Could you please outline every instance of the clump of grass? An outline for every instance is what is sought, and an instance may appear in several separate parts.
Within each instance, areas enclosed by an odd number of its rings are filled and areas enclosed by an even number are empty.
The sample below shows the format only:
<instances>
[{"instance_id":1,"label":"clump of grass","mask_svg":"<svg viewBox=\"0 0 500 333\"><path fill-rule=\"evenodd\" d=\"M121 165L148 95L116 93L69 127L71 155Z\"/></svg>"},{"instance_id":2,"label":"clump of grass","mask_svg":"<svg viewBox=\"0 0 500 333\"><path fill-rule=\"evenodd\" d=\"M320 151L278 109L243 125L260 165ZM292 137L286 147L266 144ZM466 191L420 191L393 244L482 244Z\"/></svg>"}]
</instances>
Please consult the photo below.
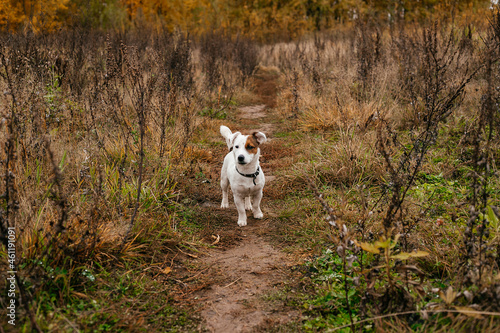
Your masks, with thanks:
<instances>
[{"instance_id":1,"label":"clump of grass","mask_svg":"<svg viewBox=\"0 0 500 333\"><path fill-rule=\"evenodd\" d=\"M367 183L378 184L383 178L384 174L383 161L379 158L374 158L375 148L372 144L373 134L359 134L354 127L346 130L340 130L337 135L332 137L326 142L308 142L311 152L307 157L315 162L312 164L301 164L300 168L307 172L320 182L329 186L335 186L350 187Z\"/></svg>"},{"instance_id":2,"label":"clump of grass","mask_svg":"<svg viewBox=\"0 0 500 333\"><path fill-rule=\"evenodd\" d=\"M351 127L361 131L365 129L370 123L374 117L377 119L380 107L375 102L365 103L360 103L352 100L341 103L339 98L336 96L329 99L325 98L314 104L309 102L310 107L302 113L298 123L302 130L313 131L318 130L322 131L341 130Z\"/></svg>"}]
</instances>

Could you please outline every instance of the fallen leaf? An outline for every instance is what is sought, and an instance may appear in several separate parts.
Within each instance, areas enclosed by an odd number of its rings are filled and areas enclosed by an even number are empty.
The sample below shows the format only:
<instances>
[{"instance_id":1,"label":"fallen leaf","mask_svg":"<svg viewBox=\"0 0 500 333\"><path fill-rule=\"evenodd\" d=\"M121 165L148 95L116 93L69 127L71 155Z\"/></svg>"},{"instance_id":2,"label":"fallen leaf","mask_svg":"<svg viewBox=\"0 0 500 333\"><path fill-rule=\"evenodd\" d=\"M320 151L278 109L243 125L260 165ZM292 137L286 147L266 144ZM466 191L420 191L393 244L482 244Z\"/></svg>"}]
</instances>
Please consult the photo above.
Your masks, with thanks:
<instances>
[{"instance_id":1,"label":"fallen leaf","mask_svg":"<svg viewBox=\"0 0 500 333\"><path fill-rule=\"evenodd\" d=\"M424 257L429 255L429 253L428 252L419 250L420 251L412 252L410 253L412 257Z\"/></svg>"},{"instance_id":2,"label":"fallen leaf","mask_svg":"<svg viewBox=\"0 0 500 333\"><path fill-rule=\"evenodd\" d=\"M393 259L402 260L406 260L410 258L411 257L410 253L402 252L396 255L392 255L391 258Z\"/></svg>"},{"instance_id":3,"label":"fallen leaf","mask_svg":"<svg viewBox=\"0 0 500 333\"><path fill-rule=\"evenodd\" d=\"M217 242L218 244L220 240L220 236L218 234L217 236L213 235L212 234L212 238L213 238L216 240L212 243L211 244L212 246L217 244Z\"/></svg>"},{"instance_id":4,"label":"fallen leaf","mask_svg":"<svg viewBox=\"0 0 500 333\"><path fill-rule=\"evenodd\" d=\"M449 305L455 300L457 293L453 291L453 289L450 285L444 294L441 290L439 293L440 298L448 305Z\"/></svg>"},{"instance_id":5,"label":"fallen leaf","mask_svg":"<svg viewBox=\"0 0 500 333\"><path fill-rule=\"evenodd\" d=\"M87 299L89 298L88 296L84 294L79 292L71 291L72 294L78 297Z\"/></svg>"},{"instance_id":6,"label":"fallen leaf","mask_svg":"<svg viewBox=\"0 0 500 333\"><path fill-rule=\"evenodd\" d=\"M412 252L406 253L408 252L402 252L396 255L391 256L392 259L405 260L415 257L424 257L429 255L429 253L424 251L415 251L417 252Z\"/></svg>"},{"instance_id":7,"label":"fallen leaf","mask_svg":"<svg viewBox=\"0 0 500 333\"><path fill-rule=\"evenodd\" d=\"M477 310L473 310L475 309L469 307L455 306L454 308L459 312L470 317L472 317L478 319L483 319L483 317Z\"/></svg>"}]
</instances>

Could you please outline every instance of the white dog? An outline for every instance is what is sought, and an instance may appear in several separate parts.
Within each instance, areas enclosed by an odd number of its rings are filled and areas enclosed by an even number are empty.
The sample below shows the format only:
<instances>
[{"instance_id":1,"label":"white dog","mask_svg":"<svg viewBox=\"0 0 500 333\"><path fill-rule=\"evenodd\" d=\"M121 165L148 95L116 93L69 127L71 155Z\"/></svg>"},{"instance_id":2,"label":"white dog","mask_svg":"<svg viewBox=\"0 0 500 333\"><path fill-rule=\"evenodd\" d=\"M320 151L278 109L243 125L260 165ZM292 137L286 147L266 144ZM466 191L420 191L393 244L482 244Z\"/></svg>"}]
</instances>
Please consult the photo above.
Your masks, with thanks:
<instances>
[{"instance_id":1,"label":"white dog","mask_svg":"<svg viewBox=\"0 0 500 333\"><path fill-rule=\"evenodd\" d=\"M262 198L262 193L265 182L264 174L259 165L260 150L259 145L267 141L266 136L261 132L255 132L250 135L244 135L239 132L232 133L230 129L225 126L221 126L220 131L226 142L230 151L225 157L221 173L222 203L220 208L228 208L228 186L230 185L232 190L236 207L238 211L238 226L247 226L247 218L245 210L252 210L254 218L261 219L263 214L260 208L260 202Z\"/></svg>"}]
</instances>

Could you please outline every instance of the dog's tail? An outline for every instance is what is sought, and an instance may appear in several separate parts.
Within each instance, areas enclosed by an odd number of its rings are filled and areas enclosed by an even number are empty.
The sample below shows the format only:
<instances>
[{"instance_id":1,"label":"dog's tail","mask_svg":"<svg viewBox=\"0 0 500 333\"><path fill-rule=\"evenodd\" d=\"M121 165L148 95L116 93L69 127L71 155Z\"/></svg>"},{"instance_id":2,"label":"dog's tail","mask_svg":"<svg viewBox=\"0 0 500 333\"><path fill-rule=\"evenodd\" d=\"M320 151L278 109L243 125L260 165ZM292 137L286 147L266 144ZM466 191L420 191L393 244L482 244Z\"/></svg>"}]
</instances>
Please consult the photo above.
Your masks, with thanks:
<instances>
[{"instance_id":1,"label":"dog's tail","mask_svg":"<svg viewBox=\"0 0 500 333\"><path fill-rule=\"evenodd\" d=\"M230 151L233 145L233 143L232 142L234 138L236 133L240 134L237 132L233 134L229 128L223 125L221 125L220 128L220 132L221 134L226 140L227 145Z\"/></svg>"}]
</instances>

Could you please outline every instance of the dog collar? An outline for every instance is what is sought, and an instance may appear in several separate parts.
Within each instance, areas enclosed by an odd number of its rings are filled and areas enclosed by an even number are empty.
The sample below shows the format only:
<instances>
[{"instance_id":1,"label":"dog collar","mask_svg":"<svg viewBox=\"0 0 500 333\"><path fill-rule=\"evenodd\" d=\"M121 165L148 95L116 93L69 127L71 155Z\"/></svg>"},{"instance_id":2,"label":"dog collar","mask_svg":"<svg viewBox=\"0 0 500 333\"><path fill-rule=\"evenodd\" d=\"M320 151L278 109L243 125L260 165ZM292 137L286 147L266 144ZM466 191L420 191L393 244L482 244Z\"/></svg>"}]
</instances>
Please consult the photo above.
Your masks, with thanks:
<instances>
[{"instance_id":1,"label":"dog collar","mask_svg":"<svg viewBox=\"0 0 500 333\"><path fill-rule=\"evenodd\" d=\"M255 180L260 173L260 168L258 165L256 172L251 174L244 174L239 171L235 165L235 167L237 172L241 175L245 177L252 178L253 178L253 184L256 185L256 184Z\"/></svg>"}]
</instances>

